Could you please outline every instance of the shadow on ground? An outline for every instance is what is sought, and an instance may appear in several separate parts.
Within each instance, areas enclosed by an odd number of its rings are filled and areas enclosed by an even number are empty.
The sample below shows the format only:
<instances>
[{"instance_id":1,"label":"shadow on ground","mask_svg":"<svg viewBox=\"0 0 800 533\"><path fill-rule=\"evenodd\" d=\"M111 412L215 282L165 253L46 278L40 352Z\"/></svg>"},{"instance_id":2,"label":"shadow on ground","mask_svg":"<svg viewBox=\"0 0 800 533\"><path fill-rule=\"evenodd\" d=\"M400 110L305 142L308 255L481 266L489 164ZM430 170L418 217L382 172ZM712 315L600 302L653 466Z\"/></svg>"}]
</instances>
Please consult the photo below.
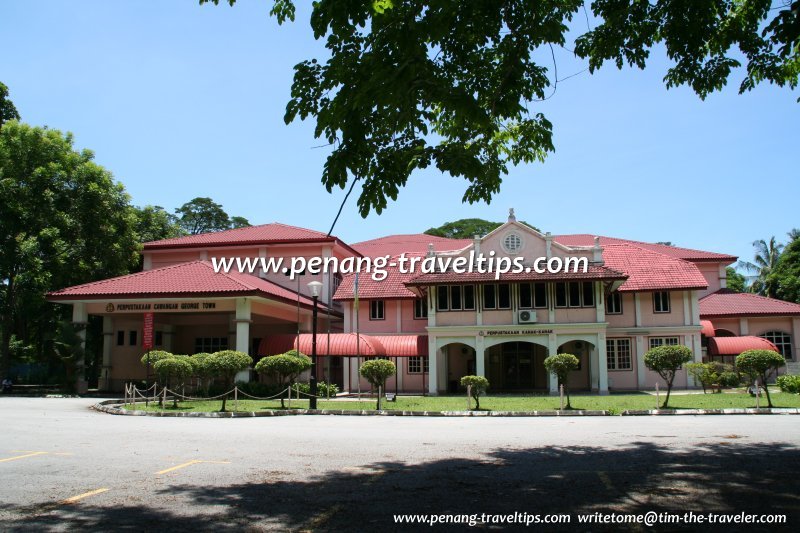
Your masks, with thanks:
<instances>
[{"instance_id":1,"label":"shadow on ground","mask_svg":"<svg viewBox=\"0 0 800 533\"><path fill-rule=\"evenodd\" d=\"M622 450L591 447L504 449L487 450L481 461L458 458L415 464L397 462L375 463L356 469L332 472L300 482L280 478L291 476L302 477L302 473L271 472L268 451L261 469L253 469L258 481L222 486L173 486L133 498L119 507L92 506L87 503L47 511L1 506L0 511L13 519L3 522L3 530L35 530L194 531L219 530L410 531L437 531L442 528L394 524L393 513L571 513L571 526L540 526L527 530L564 531L624 531L622 526L590 526L577 524L577 514L614 511L628 513L662 512L787 513L788 526L728 526L725 531L777 531L795 527L800 519L800 448L781 444L740 444L735 435L713 437L689 451L670 451L651 443L634 443ZM651 528L658 531L697 530L703 527L670 525ZM650 528L631 527L639 532ZM459 525L451 530L469 529ZM479 530L500 528L484 526Z\"/></svg>"}]
</instances>

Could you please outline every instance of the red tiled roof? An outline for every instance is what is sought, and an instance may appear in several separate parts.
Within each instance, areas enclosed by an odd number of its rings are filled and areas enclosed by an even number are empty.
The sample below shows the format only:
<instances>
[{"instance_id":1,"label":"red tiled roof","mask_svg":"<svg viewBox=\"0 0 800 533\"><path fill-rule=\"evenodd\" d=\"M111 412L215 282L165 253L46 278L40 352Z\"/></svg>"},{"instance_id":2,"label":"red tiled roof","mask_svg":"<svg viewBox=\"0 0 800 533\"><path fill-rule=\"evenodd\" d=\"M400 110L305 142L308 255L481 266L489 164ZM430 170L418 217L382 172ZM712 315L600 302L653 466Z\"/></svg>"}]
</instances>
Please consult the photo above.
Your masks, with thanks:
<instances>
[{"instance_id":1,"label":"red tiled roof","mask_svg":"<svg viewBox=\"0 0 800 533\"><path fill-rule=\"evenodd\" d=\"M417 294L407 288L404 284L416 275L416 273L401 273L399 268L387 268L387 277L380 281L373 280L370 274L359 273L359 298L366 299L409 299L418 298ZM354 300L354 293L355 275L348 275L343 278L333 297L334 300ZM417 256L421 254L407 254L407 257Z\"/></svg>"},{"instance_id":2,"label":"red tiled roof","mask_svg":"<svg viewBox=\"0 0 800 533\"><path fill-rule=\"evenodd\" d=\"M405 235L392 235L361 242L352 245L352 247L363 255L371 257L388 255L397 256L405 252L406 254L427 253L429 244L432 244L436 252L460 250L471 244L473 239L452 239L424 234L409 234Z\"/></svg>"},{"instance_id":3,"label":"red tiled roof","mask_svg":"<svg viewBox=\"0 0 800 533\"><path fill-rule=\"evenodd\" d=\"M674 246L651 243L647 243L638 241L586 234L575 234L571 235L557 235L552 238L559 243L568 246L592 246L594 243L594 238L599 236L601 246L612 244L632 244L642 248L669 256L690 261L724 261L731 262L735 261L738 257L729 255Z\"/></svg>"},{"instance_id":4,"label":"red tiled roof","mask_svg":"<svg viewBox=\"0 0 800 533\"><path fill-rule=\"evenodd\" d=\"M481 273L476 272L460 274L452 271L437 273L423 274L415 277L405 284L409 286L418 286L440 284L478 283L484 282L488 283L516 281L543 281L566 280L623 280L627 277L620 272L604 266L594 265L589 265L586 272L566 272L554 273L546 272L541 274L534 272L509 273L501 274L498 280L495 279L495 273L491 272Z\"/></svg>"},{"instance_id":5,"label":"red tiled roof","mask_svg":"<svg viewBox=\"0 0 800 533\"><path fill-rule=\"evenodd\" d=\"M297 294L274 283L249 274L232 271L228 273L215 273L212 264L208 261L193 261L75 286L48 293L47 298L52 301L63 301L89 299L198 297L207 296L259 296L296 303L298 299ZM299 299L302 306L311 307L314 301L301 294Z\"/></svg>"},{"instance_id":6,"label":"red tiled roof","mask_svg":"<svg viewBox=\"0 0 800 533\"><path fill-rule=\"evenodd\" d=\"M705 317L734 317L757 316L800 316L800 305L793 303L748 293L740 293L727 289L721 289L700 299L699 304L700 316Z\"/></svg>"},{"instance_id":7,"label":"red tiled roof","mask_svg":"<svg viewBox=\"0 0 800 533\"><path fill-rule=\"evenodd\" d=\"M701 334L706 336L706 337L710 338L715 336L715 329L712 322L709 320L700 320L701 328Z\"/></svg>"},{"instance_id":8,"label":"red tiled roof","mask_svg":"<svg viewBox=\"0 0 800 533\"><path fill-rule=\"evenodd\" d=\"M360 353L361 357L372 357L377 356L400 357L423 356L428 354L428 335L385 336L350 333L335 333L330 335L330 356L355 356ZM258 350L258 356L267 356L281 354L293 349L297 349L308 356L312 353L313 334L304 333L299 335L287 334L271 335L261 340ZM328 334L317 334L317 354L321 356L328 356Z\"/></svg>"},{"instance_id":9,"label":"red tiled roof","mask_svg":"<svg viewBox=\"0 0 800 533\"><path fill-rule=\"evenodd\" d=\"M736 337L717 337L708 339L708 353L711 355L738 355L747 350L753 349L768 350L778 352L777 347L771 342L763 338L752 336L740 336Z\"/></svg>"},{"instance_id":10,"label":"red tiled roof","mask_svg":"<svg viewBox=\"0 0 800 533\"><path fill-rule=\"evenodd\" d=\"M707 287L707 281L697 267L691 262L646 249L637 245L627 244L608 244L603 247L603 256L606 266L628 275L628 280L618 289L623 292L660 290L703 289Z\"/></svg>"},{"instance_id":11,"label":"red tiled roof","mask_svg":"<svg viewBox=\"0 0 800 533\"><path fill-rule=\"evenodd\" d=\"M283 243L322 242L336 242L337 238L321 232L278 223L272 223L207 233L174 238L144 243L144 250L180 248L207 247L251 245Z\"/></svg>"}]
</instances>

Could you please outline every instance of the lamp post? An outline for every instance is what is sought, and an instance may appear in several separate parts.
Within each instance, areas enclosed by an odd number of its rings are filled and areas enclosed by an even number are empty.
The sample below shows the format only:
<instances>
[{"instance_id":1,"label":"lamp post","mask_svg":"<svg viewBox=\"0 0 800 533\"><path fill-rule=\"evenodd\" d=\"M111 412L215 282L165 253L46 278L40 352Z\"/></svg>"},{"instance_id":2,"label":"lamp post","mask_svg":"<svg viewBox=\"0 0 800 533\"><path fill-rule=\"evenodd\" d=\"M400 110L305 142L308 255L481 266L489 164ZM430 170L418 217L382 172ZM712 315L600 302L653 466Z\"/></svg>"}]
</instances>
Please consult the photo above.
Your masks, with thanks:
<instances>
[{"instance_id":1,"label":"lamp post","mask_svg":"<svg viewBox=\"0 0 800 533\"><path fill-rule=\"evenodd\" d=\"M312 317L312 343L311 366L311 371L309 384L310 386L310 400L309 409L317 409L317 378L316 374L317 362L317 303L323 284L318 281L312 281L307 284L313 300Z\"/></svg>"}]
</instances>

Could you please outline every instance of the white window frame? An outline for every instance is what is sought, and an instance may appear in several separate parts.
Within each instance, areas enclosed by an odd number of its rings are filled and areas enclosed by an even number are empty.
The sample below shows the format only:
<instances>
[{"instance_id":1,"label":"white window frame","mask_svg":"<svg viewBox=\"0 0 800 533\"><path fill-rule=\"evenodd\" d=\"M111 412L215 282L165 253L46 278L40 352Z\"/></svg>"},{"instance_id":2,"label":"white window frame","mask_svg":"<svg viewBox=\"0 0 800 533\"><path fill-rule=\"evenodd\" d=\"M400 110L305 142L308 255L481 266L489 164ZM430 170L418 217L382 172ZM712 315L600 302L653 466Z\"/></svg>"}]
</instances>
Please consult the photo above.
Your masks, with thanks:
<instances>
[{"instance_id":1,"label":"white window frame","mask_svg":"<svg viewBox=\"0 0 800 533\"><path fill-rule=\"evenodd\" d=\"M792 335L779 330L771 330L757 336L773 343L786 360L793 360L792 345Z\"/></svg>"},{"instance_id":2,"label":"white window frame","mask_svg":"<svg viewBox=\"0 0 800 533\"><path fill-rule=\"evenodd\" d=\"M414 320L426 320L428 317L428 313L427 298L416 298L414 301Z\"/></svg>"},{"instance_id":3,"label":"white window frame","mask_svg":"<svg viewBox=\"0 0 800 533\"><path fill-rule=\"evenodd\" d=\"M408 358L408 374L418 374L429 373L429 360L428 356L413 356Z\"/></svg>"},{"instance_id":4,"label":"white window frame","mask_svg":"<svg viewBox=\"0 0 800 533\"><path fill-rule=\"evenodd\" d=\"M632 359L633 361L631 337L620 337L618 338L607 338L606 344L607 358L607 370L612 371L633 371ZM624 346L627 352L627 366L625 367L621 365L621 352L620 348Z\"/></svg>"},{"instance_id":5,"label":"white window frame","mask_svg":"<svg viewBox=\"0 0 800 533\"><path fill-rule=\"evenodd\" d=\"M666 345L671 346L675 346L680 345L680 338L677 336L665 336L661 337L648 337L648 344L650 350L656 347Z\"/></svg>"},{"instance_id":6,"label":"white window frame","mask_svg":"<svg viewBox=\"0 0 800 533\"><path fill-rule=\"evenodd\" d=\"M671 295L669 291L656 291L652 293L653 303L653 312L656 314L664 314L671 313ZM659 306L657 302L660 302L660 306ZM666 305L666 308L663 306Z\"/></svg>"},{"instance_id":7,"label":"white window frame","mask_svg":"<svg viewBox=\"0 0 800 533\"><path fill-rule=\"evenodd\" d=\"M622 294L617 291L613 291L606 299L606 314L613 315L619 315L623 314L623 299ZM618 301L618 306L610 306L609 303L611 303L613 298L616 298Z\"/></svg>"},{"instance_id":8,"label":"white window frame","mask_svg":"<svg viewBox=\"0 0 800 533\"><path fill-rule=\"evenodd\" d=\"M385 301L381 299L376 299L374 300L370 300L370 309L369 320L374 321L378 321L385 320Z\"/></svg>"}]
</instances>

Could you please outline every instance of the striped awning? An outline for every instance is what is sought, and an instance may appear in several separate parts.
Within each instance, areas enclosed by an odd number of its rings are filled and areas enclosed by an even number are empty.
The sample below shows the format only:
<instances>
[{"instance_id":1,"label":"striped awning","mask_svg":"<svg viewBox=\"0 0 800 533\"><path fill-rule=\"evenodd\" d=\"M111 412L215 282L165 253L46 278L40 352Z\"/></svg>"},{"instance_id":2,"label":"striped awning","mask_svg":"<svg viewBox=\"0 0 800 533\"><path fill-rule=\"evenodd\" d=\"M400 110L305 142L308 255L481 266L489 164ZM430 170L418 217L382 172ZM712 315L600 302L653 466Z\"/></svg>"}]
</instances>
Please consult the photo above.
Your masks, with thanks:
<instances>
[{"instance_id":1,"label":"striped awning","mask_svg":"<svg viewBox=\"0 0 800 533\"><path fill-rule=\"evenodd\" d=\"M423 356L428 354L426 335L387 336L367 335L352 333L317 333L317 354L321 356L362 357L374 357L378 356L399 357ZM258 356L268 356L280 354L294 349L308 355L312 353L313 334L304 333L299 335L293 334L285 334L271 335L261 340L258 351Z\"/></svg>"},{"instance_id":2,"label":"striped awning","mask_svg":"<svg viewBox=\"0 0 800 533\"><path fill-rule=\"evenodd\" d=\"M699 320L702 328L701 333L705 336L710 338L715 336L715 329L712 322L709 320Z\"/></svg>"},{"instance_id":3,"label":"striped awning","mask_svg":"<svg viewBox=\"0 0 800 533\"><path fill-rule=\"evenodd\" d=\"M756 349L773 351L778 352L777 347L771 342L763 338L754 336L736 336L732 337L721 337L709 338L708 343L708 355L738 355L747 350Z\"/></svg>"}]
</instances>

